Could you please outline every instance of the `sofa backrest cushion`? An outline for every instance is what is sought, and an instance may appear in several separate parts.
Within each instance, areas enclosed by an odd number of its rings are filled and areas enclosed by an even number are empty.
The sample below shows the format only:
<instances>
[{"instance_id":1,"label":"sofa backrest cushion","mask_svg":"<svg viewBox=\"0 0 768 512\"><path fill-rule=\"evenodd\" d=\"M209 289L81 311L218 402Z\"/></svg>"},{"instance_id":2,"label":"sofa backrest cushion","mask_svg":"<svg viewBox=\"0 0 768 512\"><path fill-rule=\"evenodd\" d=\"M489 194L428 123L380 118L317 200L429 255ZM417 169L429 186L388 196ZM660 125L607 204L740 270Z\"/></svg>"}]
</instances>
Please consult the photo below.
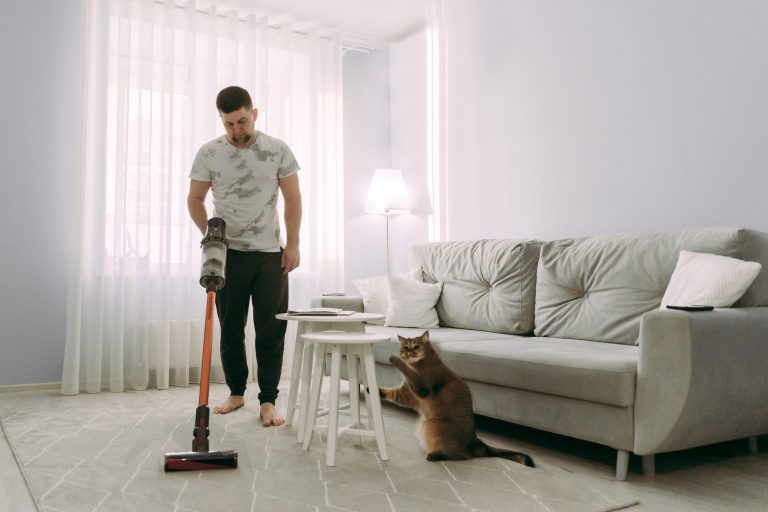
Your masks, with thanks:
<instances>
[{"instance_id":1,"label":"sofa backrest cushion","mask_svg":"<svg viewBox=\"0 0 768 512\"><path fill-rule=\"evenodd\" d=\"M552 241L542 246L537 275L535 316L535 335L630 344L637 344L641 315L659 307L681 250L715 254L753 261L759 261L765 270L768 257L768 235L750 230L727 228L699 228L663 233L634 233ZM764 269L739 302L737 306L755 306L768 305L768 280Z\"/></svg>"},{"instance_id":2,"label":"sofa backrest cushion","mask_svg":"<svg viewBox=\"0 0 768 512\"><path fill-rule=\"evenodd\" d=\"M510 334L530 334L533 330L537 261L542 242L534 240L481 240L432 243L413 246L410 255L412 264L421 266L425 283L443 282L442 293L436 308L441 326L470 329Z\"/></svg>"}]
</instances>

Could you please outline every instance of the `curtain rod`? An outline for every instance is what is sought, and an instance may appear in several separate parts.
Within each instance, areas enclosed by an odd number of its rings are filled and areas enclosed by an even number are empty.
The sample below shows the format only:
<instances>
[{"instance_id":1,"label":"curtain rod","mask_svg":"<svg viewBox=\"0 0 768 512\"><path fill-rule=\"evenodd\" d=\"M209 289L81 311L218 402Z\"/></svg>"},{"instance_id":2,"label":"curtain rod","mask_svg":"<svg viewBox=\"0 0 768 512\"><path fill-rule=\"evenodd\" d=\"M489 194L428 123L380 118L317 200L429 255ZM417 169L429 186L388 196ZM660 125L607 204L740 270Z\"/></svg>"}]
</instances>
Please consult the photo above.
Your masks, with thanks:
<instances>
[{"instance_id":1,"label":"curtain rod","mask_svg":"<svg viewBox=\"0 0 768 512\"><path fill-rule=\"evenodd\" d=\"M342 41L342 49L344 54L351 51L363 53L369 53L373 50L381 47L383 43L363 35L357 35L347 32L341 31ZM230 11L234 11L238 14L237 19L238 22L247 23L247 19L245 20L240 18L240 11L233 8L227 10L222 13L217 11L215 2L211 2L208 9L201 9L195 8L195 12L201 14L207 14L212 6L216 11L215 16L222 18L227 18ZM175 8L185 10L189 8L189 4L192 0L185 5L179 5L173 0L152 0L158 4L164 4L168 1L172 1ZM292 29L293 33L298 35L307 36L308 32ZM280 30L280 25L267 24L269 28L275 30ZM269 17L266 15L260 15L255 12L247 12L246 15L253 15L263 17ZM328 36L321 35L317 36L326 39L332 39Z\"/></svg>"}]
</instances>

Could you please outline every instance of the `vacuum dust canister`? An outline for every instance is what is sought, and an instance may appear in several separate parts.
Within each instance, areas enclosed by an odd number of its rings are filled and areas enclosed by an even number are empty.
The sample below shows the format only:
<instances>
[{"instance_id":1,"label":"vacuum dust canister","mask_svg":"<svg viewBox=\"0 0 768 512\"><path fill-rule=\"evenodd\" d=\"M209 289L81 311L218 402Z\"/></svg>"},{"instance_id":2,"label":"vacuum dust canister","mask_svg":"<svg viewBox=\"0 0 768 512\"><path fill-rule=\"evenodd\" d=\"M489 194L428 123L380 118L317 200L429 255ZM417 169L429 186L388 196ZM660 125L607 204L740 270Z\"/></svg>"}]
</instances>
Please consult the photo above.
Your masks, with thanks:
<instances>
[{"instance_id":1,"label":"vacuum dust canister","mask_svg":"<svg viewBox=\"0 0 768 512\"><path fill-rule=\"evenodd\" d=\"M202 249L202 265L200 283L203 287L219 289L224 287L225 283L226 257L228 244L225 238L225 230L226 224L224 220L217 217L209 219L207 232L201 243Z\"/></svg>"}]
</instances>

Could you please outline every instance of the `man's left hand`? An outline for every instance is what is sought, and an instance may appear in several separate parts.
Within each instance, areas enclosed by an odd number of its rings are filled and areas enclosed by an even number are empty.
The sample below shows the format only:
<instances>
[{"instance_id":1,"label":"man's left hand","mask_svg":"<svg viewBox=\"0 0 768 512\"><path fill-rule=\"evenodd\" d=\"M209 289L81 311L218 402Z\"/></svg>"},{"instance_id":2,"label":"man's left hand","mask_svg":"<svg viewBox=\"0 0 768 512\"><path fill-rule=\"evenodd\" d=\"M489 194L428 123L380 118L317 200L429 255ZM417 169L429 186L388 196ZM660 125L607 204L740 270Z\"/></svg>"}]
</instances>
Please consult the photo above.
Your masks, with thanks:
<instances>
[{"instance_id":1,"label":"man's left hand","mask_svg":"<svg viewBox=\"0 0 768 512\"><path fill-rule=\"evenodd\" d=\"M286 245L287 246L283 249L281 261L281 267L283 270L285 276L290 272L298 267L300 263L300 256L298 246Z\"/></svg>"}]
</instances>

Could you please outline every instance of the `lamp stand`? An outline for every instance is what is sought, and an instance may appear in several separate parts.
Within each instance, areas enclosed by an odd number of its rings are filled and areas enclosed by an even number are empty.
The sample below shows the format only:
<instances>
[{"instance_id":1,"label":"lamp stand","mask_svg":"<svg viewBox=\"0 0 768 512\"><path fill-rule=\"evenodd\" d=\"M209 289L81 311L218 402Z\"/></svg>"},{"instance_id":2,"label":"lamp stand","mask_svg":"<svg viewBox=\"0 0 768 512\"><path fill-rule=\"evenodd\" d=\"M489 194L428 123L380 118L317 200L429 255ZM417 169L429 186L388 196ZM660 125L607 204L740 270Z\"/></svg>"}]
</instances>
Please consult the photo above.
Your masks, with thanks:
<instances>
[{"instance_id":1,"label":"lamp stand","mask_svg":"<svg viewBox=\"0 0 768 512\"><path fill-rule=\"evenodd\" d=\"M375 169L364 211L368 213L385 214L385 231L386 273L390 273L389 226L389 216L411 212L401 169L390 169L381 168Z\"/></svg>"},{"instance_id":2,"label":"lamp stand","mask_svg":"<svg viewBox=\"0 0 768 512\"><path fill-rule=\"evenodd\" d=\"M385 240L386 262L386 274L390 274L390 262L389 239L389 213L384 213L385 219Z\"/></svg>"}]
</instances>

